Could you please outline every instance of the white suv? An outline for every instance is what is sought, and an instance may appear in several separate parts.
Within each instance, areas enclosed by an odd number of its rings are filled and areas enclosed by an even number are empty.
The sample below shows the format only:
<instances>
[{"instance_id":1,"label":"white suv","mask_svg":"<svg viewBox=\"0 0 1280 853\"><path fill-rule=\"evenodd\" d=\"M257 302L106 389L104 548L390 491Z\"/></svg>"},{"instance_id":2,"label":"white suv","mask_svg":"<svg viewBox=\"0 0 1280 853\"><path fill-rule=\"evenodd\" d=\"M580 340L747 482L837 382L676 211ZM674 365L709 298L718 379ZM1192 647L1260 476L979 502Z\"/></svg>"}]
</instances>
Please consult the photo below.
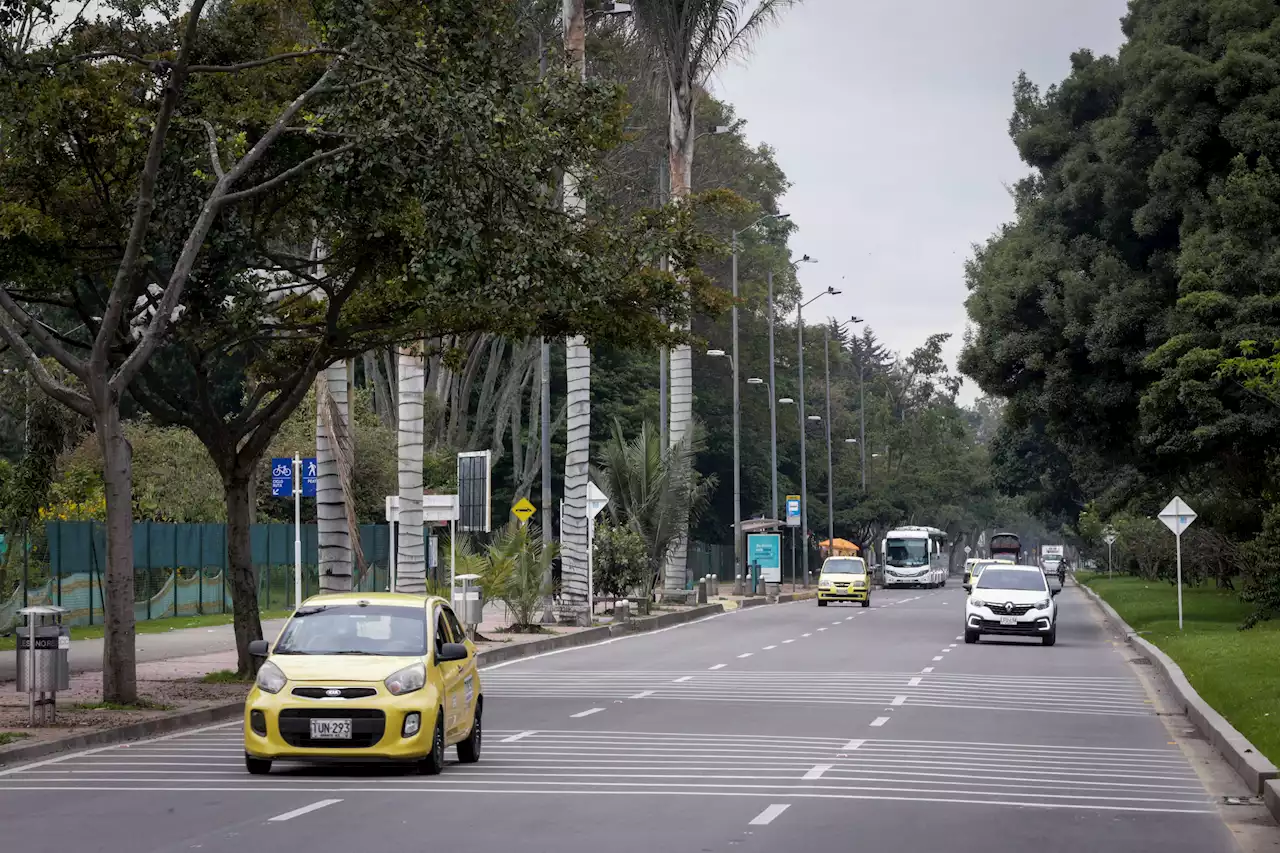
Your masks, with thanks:
<instances>
[{"instance_id":1,"label":"white suv","mask_svg":"<svg viewBox=\"0 0 1280 853\"><path fill-rule=\"evenodd\" d=\"M994 564L986 567L979 576L966 603L964 639L966 643L976 643L982 634L1040 637L1044 645L1051 646L1056 642L1056 603L1054 599L1059 590L1050 588L1042 571L1034 566Z\"/></svg>"}]
</instances>

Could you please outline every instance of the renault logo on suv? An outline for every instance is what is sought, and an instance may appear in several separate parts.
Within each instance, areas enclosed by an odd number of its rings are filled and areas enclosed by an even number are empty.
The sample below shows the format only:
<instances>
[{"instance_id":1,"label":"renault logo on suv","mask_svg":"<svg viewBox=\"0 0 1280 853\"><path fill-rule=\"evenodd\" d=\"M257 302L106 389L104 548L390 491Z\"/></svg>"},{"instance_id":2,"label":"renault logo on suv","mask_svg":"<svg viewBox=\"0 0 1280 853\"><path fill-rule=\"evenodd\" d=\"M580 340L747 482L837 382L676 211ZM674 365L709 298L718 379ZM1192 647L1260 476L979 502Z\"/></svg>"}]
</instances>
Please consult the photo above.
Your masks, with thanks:
<instances>
[{"instance_id":1,"label":"renault logo on suv","mask_svg":"<svg viewBox=\"0 0 1280 853\"><path fill-rule=\"evenodd\" d=\"M1014 612L1014 604L1011 602L1007 602L1004 607L1005 607L1005 612L1010 614Z\"/></svg>"}]
</instances>

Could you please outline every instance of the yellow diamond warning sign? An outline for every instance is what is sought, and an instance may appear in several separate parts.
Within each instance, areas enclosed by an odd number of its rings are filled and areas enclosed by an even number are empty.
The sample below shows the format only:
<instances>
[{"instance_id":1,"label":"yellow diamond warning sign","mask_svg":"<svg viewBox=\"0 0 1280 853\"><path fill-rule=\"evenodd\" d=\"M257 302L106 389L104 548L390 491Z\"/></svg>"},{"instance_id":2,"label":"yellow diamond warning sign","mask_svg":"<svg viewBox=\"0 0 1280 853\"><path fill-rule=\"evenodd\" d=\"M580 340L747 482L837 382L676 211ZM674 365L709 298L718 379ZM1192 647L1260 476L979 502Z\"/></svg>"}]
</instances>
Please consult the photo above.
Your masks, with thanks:
<instances>
[{"instance_id":1,"label":"yellow diamond warning sign","mask_svg":"<svg viewBox=\"0 0 1280 853\"><path fill-rule=\"evenodd\" d=\"M535 506L526 498L523 498L511 508L511 512L523 523L527 523L530 517L535 514L536 510Z\"/></svg>"}]
</instances>

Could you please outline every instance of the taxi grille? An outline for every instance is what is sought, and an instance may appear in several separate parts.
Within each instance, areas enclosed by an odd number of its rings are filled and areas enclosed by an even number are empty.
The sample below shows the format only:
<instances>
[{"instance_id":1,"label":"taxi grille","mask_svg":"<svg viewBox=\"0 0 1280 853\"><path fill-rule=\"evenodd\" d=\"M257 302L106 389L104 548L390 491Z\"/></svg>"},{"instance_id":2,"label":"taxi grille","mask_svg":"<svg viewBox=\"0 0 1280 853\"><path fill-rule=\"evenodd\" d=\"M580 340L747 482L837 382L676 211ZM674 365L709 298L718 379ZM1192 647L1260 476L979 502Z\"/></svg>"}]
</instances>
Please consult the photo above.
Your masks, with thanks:
<instances>
[{"instance_id":1,"label":"taxi grille","mask_svg":"<svg viewBox=\"0 0 1280 853\"><path fill-rule=\"evenodd\" d=\"M278 723L281 737L290 745L295 747L332 749L339 748L366 748L374 745L382 739L385 728L385 713L376 709L342 709L285 709L280 712ZM335 740L329 739L313 740L310 735L310 720L315 719L334 719L352 719L352 737L348 740Z\"/></svg>"},{"instance_id":2,"label":"taxi grille","mask_svg":"<svg viewBox=\"0 0 1280 853\"><path fill-rule=\"evenodd\" d=\"M377 694L377 689L364 687L331 688L321 687L295 687L292 691L293 695L304 698L317 699L351 699L372 697ZM330 695L330 690L337 690L337 695Z\"/></svg>"}]
</instances>

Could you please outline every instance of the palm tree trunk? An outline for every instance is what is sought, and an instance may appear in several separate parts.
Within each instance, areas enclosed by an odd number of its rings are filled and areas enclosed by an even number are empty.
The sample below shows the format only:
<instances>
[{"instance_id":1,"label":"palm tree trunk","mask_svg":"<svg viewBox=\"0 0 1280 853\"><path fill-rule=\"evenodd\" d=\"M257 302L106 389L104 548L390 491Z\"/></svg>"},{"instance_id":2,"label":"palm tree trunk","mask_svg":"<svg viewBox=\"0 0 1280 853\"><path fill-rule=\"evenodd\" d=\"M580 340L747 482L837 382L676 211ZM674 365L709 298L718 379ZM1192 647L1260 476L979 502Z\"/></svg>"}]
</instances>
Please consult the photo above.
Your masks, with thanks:
<instances>
[{"instance_id":1,"label":"palm tree trunk","mask_svg":"<svg viewBox=\"0 0 1280 853\"><path fill-rule=\"evenodd\" d=\"M338 436L330 431L345 427L349 420L347 363L340 361L328 366L317 382L317 508L319 579L321 592L343 592L352 590L353 552L345 499L339 467L340 446ZM342 422L331 424L327 415L330 398Z\"/></svg>"},{"instance_id":2,"label":"palm tree trunk","mask_svg":"<svg viewBox=\"0 0 1280 853\"><path fill-rule=\"evenodd\" d=\"M674 201L679 202L688 197L691 191L694 127L692 86L684 85L671 91L668 150L671 196ZM669 442L674 445L683 440L692 427L693 409L692 366L692 353L689 345L680 345L672 350L670 356L670 397ZM686 587L687 564L687 522L680 526L681 532L678 543L672 551L664 570L664 588L670 590L682 590Z\"/></svg>"},{"instance_id":3,"label":"palm tree trunk","mask_svg":"<svg viewBox=\"0 0 1280 853\"><path fill-rule=\"evenodd\" d=\"M397 561L397 580L395 592L425 593L426 588L426 565L424 545L422 496L423 492L424 399L425 363L419 346L399 350L398 475L400 510L396 547Z\"/></svg>"},{"instance_id":4,"label":"palm tree trunk","mask_svg":"<svg viewBox=\"0 0 1280 853\"><path fill-rule=\"evenodd\" d=\"M580 624L591 625L591 607L588 598L588 567L589 549L587 496L589 475L591 418L590 395L591 353L583 337L575 337L568 340L566 351L567 374L568 423L565 470L564 513L561 524L562 581L561 592L565 605L575 613ZM563 17L565 47L571 68L585 79L585 0L564 0ZM580 217L584 210L576 176L566 170L564 178L564 209L571 217Z\"/></svg>"}]
</instances>

